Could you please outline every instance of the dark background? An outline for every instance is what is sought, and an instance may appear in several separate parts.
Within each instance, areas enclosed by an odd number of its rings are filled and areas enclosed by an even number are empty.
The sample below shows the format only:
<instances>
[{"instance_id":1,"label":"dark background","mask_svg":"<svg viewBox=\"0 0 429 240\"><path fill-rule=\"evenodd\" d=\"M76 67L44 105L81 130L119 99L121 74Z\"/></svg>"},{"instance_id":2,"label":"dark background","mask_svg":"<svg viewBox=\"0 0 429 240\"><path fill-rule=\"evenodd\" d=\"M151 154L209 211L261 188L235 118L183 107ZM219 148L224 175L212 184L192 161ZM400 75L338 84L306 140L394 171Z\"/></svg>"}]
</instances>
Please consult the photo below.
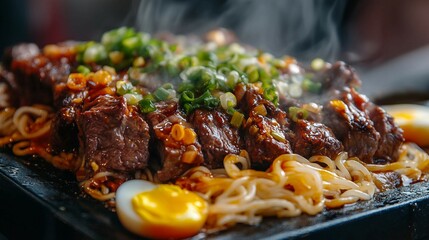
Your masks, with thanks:
<instances>
[{"instance_id":1,"label":"dark background","mask_svg":"<svg viewBox=\"0 0 429 240\"><path fill-rule=\"evenodd\" d=\"M429 83L429 31L426 25L429 21L429 1L421 0L406 1L396 0L361 1L353 0L304 0L300 1L288 0L269 0L265 1L245 0L212 0L208 1L190 0L153 0L131 1L99 0L3 0L0 4L0 28L2 32L0 39L0 51L10 45L22 42L35 42L40 46L67 40L97 40L106 30L125 25L135 27L139 30L152 33L169 31L178 34L202 34L216 27L225 27L232 30L241 41L279 56L286 54L297 57L298 60L307 62L316 57L320 57L329 61L342 60L351 64L356 68L364 83L362 91L372 98L378 98L394 94L415 93L411 95L428 95Z\"/></svg>"}]
</instances>

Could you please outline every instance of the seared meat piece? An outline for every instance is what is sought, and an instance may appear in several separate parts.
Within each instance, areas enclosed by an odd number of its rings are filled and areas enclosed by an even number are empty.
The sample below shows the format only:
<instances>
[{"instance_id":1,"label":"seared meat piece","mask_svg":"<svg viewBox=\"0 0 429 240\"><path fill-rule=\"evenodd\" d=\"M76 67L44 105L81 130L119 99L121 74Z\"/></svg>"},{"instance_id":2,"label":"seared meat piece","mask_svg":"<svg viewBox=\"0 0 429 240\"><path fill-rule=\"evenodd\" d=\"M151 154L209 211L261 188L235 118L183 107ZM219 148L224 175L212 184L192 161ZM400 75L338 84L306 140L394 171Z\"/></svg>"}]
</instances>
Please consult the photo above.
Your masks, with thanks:
<instances>
[{"instance_id":1,"label":"seared meat piece","mask_svg":"<svg viewBox=\"0 0 429 240\"><path fill-rule=\"evenodd\" d=\"M361 160L368 163L372 163L374 155L378 148L378 143L380 139L380 135L376 130L373 123L365 111L360 110L358 107L362 107L359 103L356 105L350 92L344 92L341 98L343 100L333 100L326 104L323 111L324 113L323 123L327 126L332 129L335 135L343 144L344 150L348 152L350 156L357 157Z\"/></svg>"},{"instance_id":2,"label":"seared meat piece","mask_svg":"<svg viewBox=\"0 0 429 240\"><path fill-rule=\"evenodd\" d=\"M403 131L395 124L392 117L380 107L372 103L364 96L360 94L353 89L351 89L349 94L347 94L348 97L347 101L353 104L361 110L366 112L366 113L373 123L375 129L380 135L380 137L377 150L373 157L373 161L379 163L393 162L397 159L399 152L398 150L400 146L404 141L403 135Z\"/></svg>"},{"instance_id":3,"label":"seared meat piece","mask_svg":"<svg viewBox=\"0 0 429 240\"><path fill-rule=\"evenodd\" d=\"M291 127L294 133L294 135L291 142L293 151L294 153L299 154L307 158L316 155L322 155L327 156L333 159L344 149L340 141L336 139L332 131L326 126L321 123L311 122L303 119L299 119L296 123L292 123Z\"/></svg>"},{"instance_id":4,"label":"seared meat piece","mask_svg":"<svg viewBox=\"0 0 429 240\"><path fill-rule=\"evenodd\" d=\"M396 161L399 153L398 148L404 141L402 130L394 123L393 118L380 107L370 102L365 96L360 94L353 89L350 89L348 93L343 94L343 98L347 104L351 104L355 105L358 109L364 112L372 122L375 129L379 133L380 137L378 143L377 151L375 153L373 157L373 163L384 163Z\"/></svg>"},{"instance_id":5,"label":"seared meat piece","mask_svg":"<svg viewBox=\"0 0 429 240\"><path fill-rule=\"evenodd\" d=\"M33 44L24 44L18 45L10 49L3 58L6 70L14 74L14 78L7 78L12 95L20 96L17 105L29 105L37 103L42 104L53 105L53 89L57 83L66 82L68 76L76 65L74 52L68 43L64 43L57 46L55 53L41 54L39 48Z\"/></svg>"},{"instance_id":6,"label":"seared meat piece","mask_svg":"<svg viewBox=\"0 0 429 240\"><path fill-rule=\"evenodd\" d=\"M397 126L394 122L392 117L381 108L378 106L372 105L369 109L369 115L371 119L374 123L375 128L380 134L379 146L374 156L374 161L380 164L382 160L389 162L393 162L397 160L399 154L398 150L400 146L405 140L403 137L403 133L402 129Z\"/></svg>"},{"instance_id":7,"label":"seared meat piece","mask_svg":"<svg viewBox=\"0 0 429 240\"><path fill-rule=\"evenodd\" d=\"M394 172L385 172L373 173L374 181L378 189L382 191L399 188L399 187L403 186L403 182L401 176L402 175L398 173L393 171Z\"/></svg>"},{"instance_id":8,"label":"seared meat piece","mask_svg":"<svg viewBox=\"0 0 429 240\"><path fill-rule=\"evenodd\" d=\"M25 86L19 86L19 79L16 79L16 76L12 72L12 65L14 61L29 61L40 53L40 49L34 44L20 44L13 47L6 49L5 53L2 58L1 62L0 71L0 84L1 88L0 97L0 107L14 106L16 107L20 106L21 101L24 96L19 91Z\"/></svg>"},{"instance_id":9,"label":"seared meat piece","mask_svg":"<svg viewBox=\"0 0 429 240\"><path fill-rule=\"evenodd\" d=\"M197 166L203 163L203 155L201 150L201 146L191 125L186 120L178 108L178 103L174 101L170 101L166 102L158 102L156 105L156 110L148 114L147 118L153 130L153 139L154 139L162 166L157 172L158 177L160 181L165 182L176 178L192 167ZM181 131L183 130L184 135L182 138ZM178 132L172 131L175 127Z\"/></svg>"},{"instance_id":10,"label":"seared meat piece","mask_svg":"<svg viewBox=\"0 0 429 240\"><path fill-rule=\"evenodd\" d=\"M2 58L2 62L6 68L6 69L11 70L13 61L29 61L35 57L40 54L40 50L38 46L36 44L32 43L22 43L24 44L19 44L14 46L7 49L6 49L5 53Z\"/></svg>"},{"instance_id":11,"label":"seared meat piece","mask_svg":"<svg viewBox=\"0 0 429 240\"><path fill-rule=\"evenodd\" d=\"M51 147L54 152L57 153L64 151L69 152L79 149L78 126L77 128L76 118L77 114L74 107L64 107L59 110L56 114L53 120L51 127Z\"/></svg>"},{"instance_id":12,"label":"seared meat piece","mask_svg":"<svg viewBox=\"0 0 429 240\"><path fill-rule=\"evenodd\" d=\"M256 115L249 118L244 127L244 131L245 147L250 157L252 165L252 168L259 169L267 169L274 159L283 154L292 153L291 146L285 136L286 135L284 130L280 124L274 120L261 115Z\"/></svg>"},{"instance_id":13,"label":"seared meat piece","mask_svg":"<svg viewBox=\"0 0 429 240\"><path fill-rule=\"evenodd\" d=\"M211 111L203 109L196 109L189 118L192 125L194 126L203 150L204 158L204 164L211 169L223 167L223 159L228 154L239 154L241 147L243 144L238 129L229 124L230 116L225 112L218 110L213 110Z\"/></svg>"},{"instance_id":14,"label":"seared meat piece","mask_svg":"<svg viewBox=\"0 0 429 240\"><path fill-rule=\"evenodd\" d=\"M54 98L54 103L55 107L59 109L56 115L52 124L51 138L51 142L52 148L55 152L66 151L70 151L77 150L79 146L78 138L77 115L81 111L84 100L88 95L88 91L85 89L81 91L76 91L68 89L65 83L59 83L53 86Z\"/></svg>"},{"instance_id":15,"label":"seared meat piece","mask_svg":"<svg viewBox=\"0 0 429 240\"><path fill-rule=\"evenodd\" d=\"M93 163L99 166L99 171L107 170L132 171L145 168L148 164L149 151L148 146L150 134L148 124L134 111L128 109L124 97L115 97L108 95L101 95L92 101L85 103L81 114L78 115L77 120L79 131L80 143L88 165L87 169L93 167Z\"/></svg>"},{"instance_id":16,"label":"seared meat piece","mask_svg":"<svg viewBox=\"0 0 429 240\"><path fill-rule=\"evenodd\" d=\"M322 93L324 94L339 90L340 91L345 88L355 88L360 87L361 81L358 77L353 68L345 63L340 61L334 63L323 71L321 75L315 76L322 84Z\"/></svg>"},{"instance_id":17,"label":"seared meat piece","mask_svg":"<svg viewBox=\"0 0 429 240\"><path fill-rule=\"evenodd\" d=\"M246 122L243 127L245 143L245 147L249 154L252 164L252 168L261 169L266 169L276 157L282 154L292 153L291 147L288 139L290 132L288 128L289 124L285 112L276 107L269 101L263 98L260 92L253 87L240 84L235 88L236 92L246 91L240 104L240 108L248 117Z\"/></svg>"}]
</instances>

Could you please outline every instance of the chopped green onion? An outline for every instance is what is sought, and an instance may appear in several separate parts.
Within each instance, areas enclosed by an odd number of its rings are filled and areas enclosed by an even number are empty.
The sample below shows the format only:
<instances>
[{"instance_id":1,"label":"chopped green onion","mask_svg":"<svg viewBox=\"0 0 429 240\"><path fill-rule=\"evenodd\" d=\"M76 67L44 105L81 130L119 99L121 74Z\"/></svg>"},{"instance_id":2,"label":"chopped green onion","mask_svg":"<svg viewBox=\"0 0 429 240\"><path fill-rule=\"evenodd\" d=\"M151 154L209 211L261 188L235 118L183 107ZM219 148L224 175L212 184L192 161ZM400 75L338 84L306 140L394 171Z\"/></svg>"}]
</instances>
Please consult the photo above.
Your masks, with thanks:
<instances>
[{"instance_id":1,"label":"chopped green onion","mask_svg":"<svg viewBox=\"0 0 429 240\"><path fill-rule=\"evenodd\" d=\"M172 89L166 89L169 93L169 95L167 99L171 99L176 98L176 90Z\"/></svg>"},{"instance_id":2,"label":"chopped green onion","mask_svg":"<svg viewBox=\"0 0 429 240\"><path fill-rule=\"evenodd\" d=\"M325 61L319 58L316 58L312 60L311 64L311 68L316 71L322 70L325 65Z\"/></svg>"},{"instance_id":3,"label":"chopped green onion","mask_svg":"<svg viewBox=\"0 0 429 240\"><path fill-rule=\"evenodd\" d=\"M138 106L139 106L141 112L144 113L148 113L152 112L156 110L156 107L151 99L145 98L144 98L138 102Z\"/></svg>"},{"instance_id":4,"label":"chopped green onion","mask_svg":"<svg viewBox=\"0 0 429 240\"><path fill-rule=\"evenodd\" d=\"M319 82L315 82L307 78L302 81L302 88L307 91L313 93L320 93L322 86L323 85Z\"/></svg>"},{"instance_id":5,"label":"chopped green onion","mask_svg":"<svg viewBox=\"0 0 429 240\"><path fill-rule=\"evenodd\" d=\"M289 107L289 118L293 120L292 121L296 122L300 119L306 119L308 116L308 111L305 109L297 107Z\"/></svg>"},{"instance_id":6,"label":"chopped green onion","mask_svg":"<svg viewBox=\"0 0 429 240\"><path fill-rule=\"evenodd\" d=\"M179 100L181 103L185 103L192 102L195 100L193 92L189 91L183 91L181 95Z\"/></svg>"},{"instance_id":7,"label":"chopped green onion","mask_svg":"<svg viewBox=\"0 0 429 240\"><path fill-rule=\"evenodd\" d=\"M202 95L197 98L194 98L194 94L190 91L186 91L181 94L179 101L179 102L187 115L188 114L195 110L199 108L212 109L216 108L219 104L219 99L215 97L208 91L204 92Z\"/></svg>"},{"instance_id":8,"label":"chopped green onion","mask_svg":"<svg viewBox=\"0 0 429 240\"><path fill-rule=\"evenodd\" d=\"M198 65L198 58L197 58L194 56L186 56L179 60L178 65L181 69L186 69L190 67Z\"/></svg>"},{"instance_id":9,"label":"chopped green onion","mask_svg":"<svg viewBox=\"0 0 429 240\"><path fill-rule=\"evenodd\" d=\"M231 125L237 128L239 128L241 125L244 119L244 115L241 113L237 111L235 111L232 116L231 121L230 120Z\"/></svg>"},{"instance_id":10,"label":"chopped green onion","mask_svg":"<svg viewBox=\"0 0 429 240\"><path fill-rule=\"evenodd\" d=\"M270 101L276 105L278 104L278 100L279 100L278 94L274 86L270 86L272 87L265 88L264 91L264 98Z\"/></svg>"},{"instance_id":11,"label":"chopped green onion","mask_svg":"<svg viewBox=\"0 0 429 240\"><path fill-rule=\"evenodd\" d=\"M141 101L143 99L142 95L138 94L128 93L124 95L123 95L126 99L128 104L131 105L137 105L139 101Z\"/></svg>"},{"instance_id":12,"label":"chopped green onion","mask_svg":"<svg viewBox=\"0 0 429 240\"><path fill-rule=\"evenodd\" d=\"M101 42L106 48L108 51L115 50L119 50L119 45L122 40L133 36L137 34L136 33L133 28L121 27L120 28L104 33L102 37Z\"/></svg>"},{"instance_id":13,"label":"chopped green onion","mask_svg":"<svg viewBox=\"0 0 429 240\"><path fill-rule=\"evenodd\" d=\"M233 70L234 71L229 72L227 78L227 83L226 83L229 88L234 89L237 83L239 82L240 78L239 73L237 71Z\"/></svg>"},{"instance_id":14,"label":"chopped green onion","mask_svg":"<svg viewBox=\"0 0 429 240\"><path fill-rule=\"evenodd\" d=\"M259 78L258 78L262 83L266 84L270 84L271 82L271 78L270 76L265 70L261 68L258 72Z\"/></svg>"},{"instance_id":15,"label":"chopped green onion","mask_svg":"<svg viewBox=\"0 0 429 240\"><path fill-rule=\"evenodd\" d=\"M197 58L201 61L205 62L209 62L213 63L217 62L217 57L213 52L201 51L197 53Z\"/></svg>"},{"instance_id":16,"label":"chopped green onion","mask_svg":"<svg viewBox=\"0 0 429 240\"><path fill-rule=\"evenodd\" d=\"M77 69L77 72L81 73L85 75L86 75L92 71L87 67L83 65L79 65Z\"/></svg>"},{"instance_id":17,"label":"chopped green onion","mask_svg":"<svg viewBox=\"0 0 429 240\"><path fill-rule=\"evenodd\" d=\"M99 62L106 59L107 57L107 53L103 45L99 44L94 44L86 48L86 49L83 55L83 59L84 63L90 63Z\"/></svg>"},{"instance_id":18,"label":"chopped green onion","mask_svg":"<svg viewBox=\"0 0 429 240\"><path fill-rule=\"evenodd\" d=\"M124 51L127 53L131 53L135 51L140 45L141 47L141 42L139 37L135 36L136 37L132 37L122 40L122 44L124 47Z\"/></svg>"},{"instance_id":19,"label":"chopped green onion","mask_svg":"<svg viewBox=\"0 0 429 240\"><path fill-rule=\"evenodd\" d=\"M116 84L116 92L120 95L124 95L130 93L134 90L134 86L129 82L121 81L117 81Z\"/></svg>"},{"instance_id":20,"label":"chopped green onion","mask_svg":"<svg viewBox=\"0 0 429 240\"><path fill-rule=\"evenodd\" d=\"M253 83L257 81L258 81L259 77L259 73L258 69L254 66L250 66L248 71L246 71L248 75L249 82Z\"/></svg>"},{"instance_id":21,"label":"chopped green onion","mask_svg":"<svg viewBox=\"0 0 429 240\"><path fill-rule=\"evenodd\" d=\"M206 92L199 97L194 100L194 103L196 103L207 109L213 109L219 105L219 99L215 97L207 90Z\"/></svg>"},{"instance_id":22,"label":"chopped green onion","mask_svg":"<svg viewBox=\"0 0 429 240\"><path fill-rule=\"evenodd\" d=\"M155 99L153 95L152 94L148 94L144 96L143 99L152 100L150 101L155 101Z\"/></svg>"},{"instance_id":23,"label":"chopped green onion","mask_svg":"<svg viewBox=\"0 0 429 240\"><path fill-rule=\"evenodd\" d=\"M174 89L174 85L171 83L166 83L162 85L163 88L168 90L169 89Z\"/></svg>"},{"instance_id":24,"label":"chopped green onion","mask_svg":"<svg viewBox=\"0 0 429 240\"><path fill-rule=\"evenodd\" d=\"M153 92L153 96L159 101L163 101L169 99L170 93L168 90L162 87L160 87Z\"/></svg>"},{"instance_id":25,"label":"chopped green onion","mask_svg":"<svg viewBox=\"0 0 429 240\"><path fill-rule=\"evenodd\" d=\"M237 104L237 100L234 94L230 92L228 92L223 94L219 97L222 108L226 110L227 109L232 107L232 108L236 106Z\"/></svg>"},{"instance_id":26,"label":"chopped green onion","mask_svg":"<svg viewBox=\"0 0 429 240\"><path fill-rule=\"evenodd\" d=\"M229 115L233 115L235 111L236 113L237 110L232 107L230 107L226 109L226 111Z\"/></svg>"}]
</instances>

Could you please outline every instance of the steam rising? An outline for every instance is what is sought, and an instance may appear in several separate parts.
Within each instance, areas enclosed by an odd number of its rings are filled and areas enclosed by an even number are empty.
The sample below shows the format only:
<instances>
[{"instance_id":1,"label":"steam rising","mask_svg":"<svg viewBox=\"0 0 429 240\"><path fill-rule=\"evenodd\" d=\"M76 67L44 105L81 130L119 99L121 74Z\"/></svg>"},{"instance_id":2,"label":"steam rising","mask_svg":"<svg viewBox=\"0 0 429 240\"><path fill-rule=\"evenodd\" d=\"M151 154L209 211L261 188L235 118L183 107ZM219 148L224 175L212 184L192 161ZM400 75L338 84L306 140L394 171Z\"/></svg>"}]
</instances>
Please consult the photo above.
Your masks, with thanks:
<instances>
[{"instance_id":1,"label":"steam rising","mask_svg":"<svg viewBox=\"0 0 429 240\"><path fill-rule=\"evenodd\" d=\"M274 53L278 56L286 54L294 56L305 61L317 57L321 57L327 60L331 61L339 58L341 47L339 35L339 31L344 17L347 1L335 0L326 1L308 0L268 0L264 1L242 0L204 1L192 0L188 1L166 0L155 1L151 0L134 1L135 11L127 20L129 24L135 23L137 30L153 33L168 31L177 34L196 34L201 35L215 28L222 27L232 30L238 37L240 42L244 42L266 51Z\"/></svg>"}]
</instances>

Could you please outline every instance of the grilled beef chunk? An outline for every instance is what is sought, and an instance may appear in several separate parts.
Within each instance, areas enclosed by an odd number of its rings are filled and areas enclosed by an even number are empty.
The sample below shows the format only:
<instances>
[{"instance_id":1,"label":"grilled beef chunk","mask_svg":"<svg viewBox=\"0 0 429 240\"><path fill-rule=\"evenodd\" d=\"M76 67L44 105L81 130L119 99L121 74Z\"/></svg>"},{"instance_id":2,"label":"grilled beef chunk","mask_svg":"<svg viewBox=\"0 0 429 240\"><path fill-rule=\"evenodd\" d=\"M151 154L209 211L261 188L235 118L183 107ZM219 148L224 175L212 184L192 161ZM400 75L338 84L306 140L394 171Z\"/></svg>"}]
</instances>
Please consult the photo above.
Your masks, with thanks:
<instances>
[{"instance_id":1,"label":"grilled beef chunk","mask_svg":"<svg viewBox=\"0 0 429 240\"><path fill-rule=\"evenodd\" d=\"M252 168L262 169L266 169L276 157L282 154L292 153L291 147L288 139L290 134L288 121L285 112L274 106L274 104L263 98L260 92L253 87L247 86L240 84L235 89L236 92L244 92L243 100L240 103L240 108L248 117L243 127L245 143L245 148L248 152L251 159Z\"/></svg>"},{"instance_id":2,"label":"grilled beef chunk","mask_svg":"<svg viewBox=\"0 0 429 240\"><path fill-rule=\"evenodd\" d=\"M361 81L356 74L354 69L350 66L343 62L339 61L333 64L324 71L323 71L321 75L315 77L321 79L319 80L322 84L322 93L324 94L328 93L330 94L334 91L341 90L345 88L355 88L360 87Z\"/></svg>"},{"instance_id":3,"label":"grilled beef chunk","mask_svg":"<svg viewBox=\"0 0 429 240\"><path fill-rule=\"evenodd\" d=\"M51 133L51 145L52 149L56 154L63 151L70 152L78 149L79 146L78 129L76 122L76 118L77 114L74 107L64 107L57 112L53 120L51 127L52 128Z\"/></svg>"},{"instance_id":4,"label":"grilled beef chunk","mask_svg":"<svg viewBox=\"0 0 429 240\"><path fill-rule=\"evenodd\" d=\"M192 125L194 126L203 150L204 158L204 164L211 169L223 167L223 159L228 154L239 154L242 144L238 128L236 128L229 124L230 116L225 112L218 110L213 110L211 111L203 109L196 109L189 118Z\"/></svg>"},{"instance_id":5,"label":"grilled beef chunk","mask_svg":"<svg viewBox=\"0 0 429 240\"><path fill-rule=\"evenodd\" d=\"M343 143L344 149L348 152L350 156L357 157L361 160L368 163L372 163L373 157L378 147L378 143L380 139L380 135L376 130L372 121L366 113L358 108L354 103L350 92L344 92L344 95L341 100L333 100L326 104L324 108L324 116L323 123L332 129L336 137Z\"/></svg>"},{"instance_id":6,"label":"grilled beef chunk","mask_svg":"<svg viewBox=\"0 0 429 240\"><path fill-rule=\"evenodd\" d=\"M84 154L88 165L87 169L91 169L92 162L96 163L99 167L100 171L105 170L132 171L145 168L148 164L149 151L148 147L149 139L149 128L147 123L138 115L136 111L129 111L124 97L115 97L108 95L101 95L92 101L85 103L81 114L78 116L77 121L79 130L80 144L83 148Z\"/></svg>"},{"instance_id":7,"label":"grilled beef chunk","mask_svg":"<svg viewBox=\"0 0 429 240\"><path fill-rule=\"evenodd\" d=\"M371 119L374 123L375 128L380 134L380 138L378 148L374 156L374 161L377 163L384 163L381 161L394 162L398 158L399 152L398 150L400 146L404 141L402 129L397 126L394 122L392 117L388 114L381 108L378 106L372 105L369 109L369 115Z\"/></svg>"},{"instance_id":8,"label":"grilled beef chunk","mask_svg":"<svg viewBox=\"0 0 429 240\"><path fill-rule=\"evenodd\" d=\"M292 140L292 148L294 153L299 154L307 158L316 155L322 155L327 156L331 158L335 158L343 149L341 142L337 139L335 137L332 131L326 126L320 123L312 122L303 119L299 119L296 123L292 123L291 127L294 133Z\"/></svg>"},{"instance_id":9,"label":"grilled beef chunk","mask_svg":"<svg viewBox=\"0 0 429 240\"><path fill-rule=\"evenodd\" d=\"M3 58L5 61L5 68L14 74L15 78L9 78L9 83L13 95L20 96L18 106L24 105L39 104L53 105L53 89L58 83L65 82L72 69L76 63L74 53L68 44L64 43L58 47L58 54L40 54L39 48L33 44L24 44L18 45L9 50Z\"/></svg>"},{"instance_id":10,"label":"grilled beef chunk","mask_svg":"<svg viewBox=\"0 0 429 240\"><path fill-rule=\"evenodd\" d=\"M385 172L373 173L374 181L374 182L379 190L383 191L398 188L404 185L400 174L396 172L392 171L393 172Z\"/></svg>"},{"instance_id":11,"label":"grilled beef chunk","mask_svg":"<svg viewBox=\"0 0 429 240\"><path fill-rule=\"evenodd\" d=\"M6 68L6 69L11 70L13 61L29 61L33 58L40 54L40 50L38 46L36 44L32 43L22 43L24 44L19 44L14 46L7 49L6 49L5 53L2 58L2 62Z\"/></svg>"},{"instance_id":12,"label":"grilled beef chunk","mask_svg":"<svg viewBox=\"0 0 429 240\"><path fill-rule=\"evenodd\" d=\"M201 150L201 146L197 139L192 143L186 144L182 141L179 141L173 138L171 131L174 124L180 124L186 128L190 128L193 131L192 127L186 120L178 108L177 102L171 101L166 102L159 102L156 104L157 110L146 115L153 130L153 139L154 139L162 166L157 172L158 179L163 182L175 179L192 167L200 165L203 161L203 155Z\"/></svg>"},{"instance_id":13,"label":"grilled beef chunk","mask_svg":"<svg viewBox=\"0 0 429 240\"><path fill-rule=\"evenodd\" d=\"M373 157L373 161L377 163L382 163L391 162L395 161L398 156L399 152L398 151L399 147L404 141L402 130L393 122L393 118L388 114L384 110L378 106L372 103L364 96L360 94L353 89L351 89L349 94L345 95L347 96L346 101L354 104L358 108L366 113L373 123L375 130L379 133L380 137L378 143L377 151L375 153Z\"/></svg>"},{"instance_id":14,"label":"grilled beef chunk","mask_svg":"<svg viewBox=\"0 0 429 240\"><path fill-rule=\"evenodd\" d=\"M245 147L250 157L252 165L252 168L259 169L267 169L274 159L283 154L292 153L291 147L288 140L285 138L285 134L281 125L269 118L259 115L254 116L249 118L244 128ZM281 137L275 137L275 134L279 134Z\"/></svg>"}]
</instances>

